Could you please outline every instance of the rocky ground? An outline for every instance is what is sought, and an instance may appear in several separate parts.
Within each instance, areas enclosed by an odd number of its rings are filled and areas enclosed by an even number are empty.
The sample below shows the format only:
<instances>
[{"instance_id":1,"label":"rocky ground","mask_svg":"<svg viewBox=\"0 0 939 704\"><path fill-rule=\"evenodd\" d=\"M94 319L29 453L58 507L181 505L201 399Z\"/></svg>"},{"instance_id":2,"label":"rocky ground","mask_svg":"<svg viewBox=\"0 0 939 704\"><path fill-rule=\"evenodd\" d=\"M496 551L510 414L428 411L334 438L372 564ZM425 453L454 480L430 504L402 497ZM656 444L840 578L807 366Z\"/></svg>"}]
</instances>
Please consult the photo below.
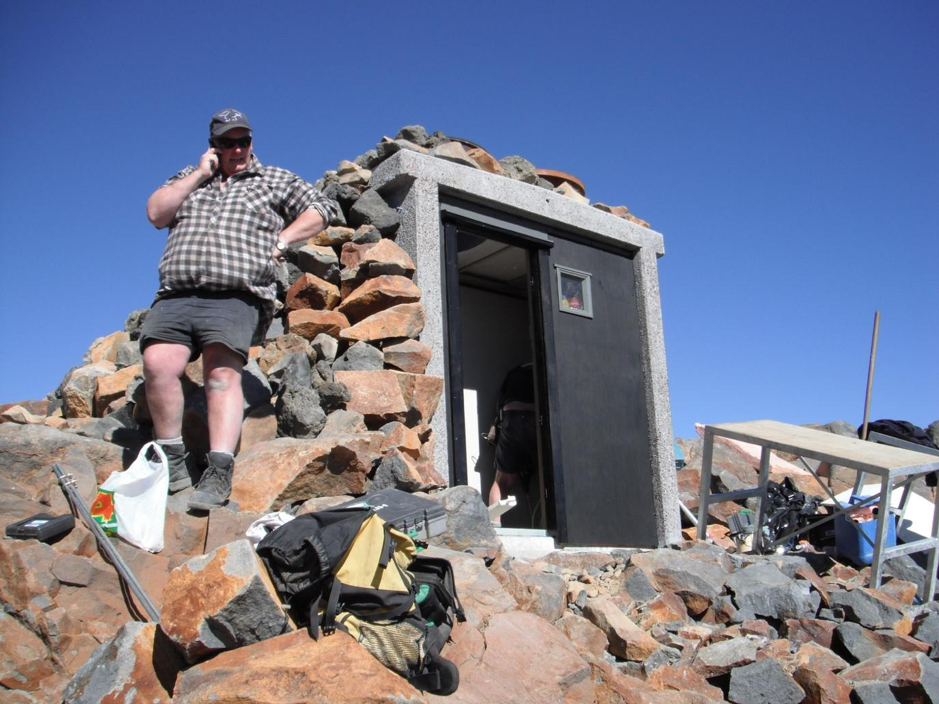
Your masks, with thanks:
<instances>
[{"instance_id":1,"label":"rocky ground","mask_svg":"<svg viewBox=\"0 0 939 704\"><path fill-rule=\"evenodd\" d=\"M456 628L444 655L458 664L462 683L452 702L931 702L939 699L939 603L917 600L925 570L909 556L889 561L881 590L866 588L868 570L837 561L831 552L808 547L800 554L759 556L737 553L725 524L739 504L711 506L708 543L694 541L650 551L555 552L536 560L513 559L505 552L477 492L467 487L448 488L433 464L434 439L430 424L439 402L443 380L424 374L431 352L419 339L424 317L410 257L394 242L398 213L367 187L371 169L399 149L413 149L578 196L573 190L546 182L519 156L497 161L478 148L412 126L324 176L320 185L342 205L342 220L309 242L294 246L279 281L283 311L263 347L254 348L245 374L245 420L230 505L203 515L186 510L189 489L168 499L163 552L150 554L110 539L160 611L160 624L148 623L85 526L79 524L56 543L0 538L0 698L5 702L77 701L274 702L418 702L438 699L415 690L342 633L314 641L289 623L243 531L270 510L313 511L386 486L425 494L445 506L448 526L428 550L451 560L468 620ZM93 500L97 485L132 461L150 433L137 339L143 311L129 316L125 329L94 341L84 360L47 399L0 406L0 512L4 526L37 513L65 514L71 509L50 468L56 462L71 475L86 504ZM209 448L199 361L187 368L185 436L196 460ZM755 483L756 468L739 454L719 445L715 453L714 490L724 491ZM692 509L697 505L701 441L681 441L688 463L678 474L681 500ZM831 483L836 492L851 485L854 477L833 467ZM808 491L804 472L787 475ZM829 432L854 432L844 424L828 424ZM595 205L632 219L627 209Z\"/></svg>"}]
</instances>

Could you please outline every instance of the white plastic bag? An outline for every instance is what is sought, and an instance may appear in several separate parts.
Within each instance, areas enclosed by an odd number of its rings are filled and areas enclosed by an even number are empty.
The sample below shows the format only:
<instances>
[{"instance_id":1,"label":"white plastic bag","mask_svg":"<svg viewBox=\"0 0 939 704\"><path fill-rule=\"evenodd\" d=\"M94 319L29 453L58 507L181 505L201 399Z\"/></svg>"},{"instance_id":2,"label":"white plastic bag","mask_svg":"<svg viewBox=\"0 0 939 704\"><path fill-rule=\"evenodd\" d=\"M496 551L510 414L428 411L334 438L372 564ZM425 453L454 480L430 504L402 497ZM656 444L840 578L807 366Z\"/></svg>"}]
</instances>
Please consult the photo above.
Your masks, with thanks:
<instances>
[{"instance_id":1,"label":"white plastic bag","mask_svg":"<svg viewBox=\"0 0 939 704\"><path fill-rule=\"evenodd\" d=\"M145 445L127 470L112 473L100 488L113 492L118 535L133 545L152 552L160 552L164 546L164 525L169 479L167 459L161 447L152 442ZM155 460L148 458L151 451L157 456Z\"/></svg>"}]
</instances>

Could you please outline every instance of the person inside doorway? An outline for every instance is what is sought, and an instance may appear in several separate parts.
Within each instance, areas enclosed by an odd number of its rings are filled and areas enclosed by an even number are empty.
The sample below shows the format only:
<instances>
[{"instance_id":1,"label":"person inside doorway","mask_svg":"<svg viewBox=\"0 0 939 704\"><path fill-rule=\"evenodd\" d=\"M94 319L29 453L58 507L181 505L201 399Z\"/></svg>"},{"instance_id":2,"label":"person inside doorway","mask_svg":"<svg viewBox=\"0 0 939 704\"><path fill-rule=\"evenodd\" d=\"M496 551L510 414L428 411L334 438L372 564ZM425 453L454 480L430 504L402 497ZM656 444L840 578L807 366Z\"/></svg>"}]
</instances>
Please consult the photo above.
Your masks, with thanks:
<instances>
[{"instance_id":1,"label":"person inside doorway","mask_svg":"<svg viewBox=\"0 0 939 704\"><path fill-rule=\"evenodd\" d=\"M505 497L526 493L531 478L537 470L537 440L533 368L531 363L525 363L512 369L506 376L501 386L497 420L497 434L495 448L495 477L489 493L489 506L495 505ZM493 520L495 524L501 525L501 516Z\"/></svg>"}]
</instances>

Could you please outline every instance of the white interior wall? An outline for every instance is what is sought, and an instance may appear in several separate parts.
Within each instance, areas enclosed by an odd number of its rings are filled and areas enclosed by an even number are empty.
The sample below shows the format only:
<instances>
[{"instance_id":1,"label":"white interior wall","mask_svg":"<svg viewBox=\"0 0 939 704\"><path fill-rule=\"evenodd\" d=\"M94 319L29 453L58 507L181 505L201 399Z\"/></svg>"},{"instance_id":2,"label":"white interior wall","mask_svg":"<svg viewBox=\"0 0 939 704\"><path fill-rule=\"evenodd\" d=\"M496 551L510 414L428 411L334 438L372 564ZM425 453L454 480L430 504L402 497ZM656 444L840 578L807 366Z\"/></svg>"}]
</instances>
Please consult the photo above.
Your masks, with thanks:
<instances>
[{"instance_id":1,"label":"white interior wall","mask_svg":"<svg viewBox=\"0 0 939 704\"><path fill-rule=\"evenodd\" d=\"M508 371L517 365L531 360L531 346L528 317L528 305L525 300L468 287L460 286L464 399L468 461L468 484L479 487L484 499L488 501L488 494L494 475L494 449L479 434L487 432L495 416L501 383ZM531 511L522 497L518 497L521 507L506 514L503 519L504 525L531 527L527 516L517 515L522 511ZM476 401L475 418L471 413L472 397ZM533 488L538 481L532 480Z\"/></svg>"}]
</instances>

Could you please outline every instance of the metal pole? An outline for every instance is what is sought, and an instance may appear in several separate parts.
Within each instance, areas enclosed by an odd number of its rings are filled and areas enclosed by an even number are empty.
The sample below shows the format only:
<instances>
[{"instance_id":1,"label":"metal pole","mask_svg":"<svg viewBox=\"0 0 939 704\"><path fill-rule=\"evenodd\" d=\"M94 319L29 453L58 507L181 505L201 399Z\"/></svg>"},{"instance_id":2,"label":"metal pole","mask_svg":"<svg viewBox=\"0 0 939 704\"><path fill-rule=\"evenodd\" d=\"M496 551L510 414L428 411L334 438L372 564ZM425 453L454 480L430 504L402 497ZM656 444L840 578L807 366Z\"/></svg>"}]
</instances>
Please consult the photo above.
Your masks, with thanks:
<instances>
[{"instance_id":1,"label":"metal pole","mask_svg":"<svg viewBox=\"0 0 939 704\"><path fill-rule=\"evenodd\" d=\"M874 324L868 374L866 396L865 401L861 439L867 440L868 432L868 424L870 403L872 388L879 329L880 312L875 310Z\"/></svg>"},{"instance_id":2,"label":"metal pole","mask_svg":"<svg viewBox=\"0 0 939 704\"><path fill-rule=\"evenodd\" d=\"M93 518L84 502L74 489L70 480L70 476L63 472L57 463L52 468L69 500L79 513L89 528L93 532L99 543L118 572L138 599L152 622L159 624L161 615L123 559L115 549L103 531L101 527Z\"/></svg>"}]
</instances>

